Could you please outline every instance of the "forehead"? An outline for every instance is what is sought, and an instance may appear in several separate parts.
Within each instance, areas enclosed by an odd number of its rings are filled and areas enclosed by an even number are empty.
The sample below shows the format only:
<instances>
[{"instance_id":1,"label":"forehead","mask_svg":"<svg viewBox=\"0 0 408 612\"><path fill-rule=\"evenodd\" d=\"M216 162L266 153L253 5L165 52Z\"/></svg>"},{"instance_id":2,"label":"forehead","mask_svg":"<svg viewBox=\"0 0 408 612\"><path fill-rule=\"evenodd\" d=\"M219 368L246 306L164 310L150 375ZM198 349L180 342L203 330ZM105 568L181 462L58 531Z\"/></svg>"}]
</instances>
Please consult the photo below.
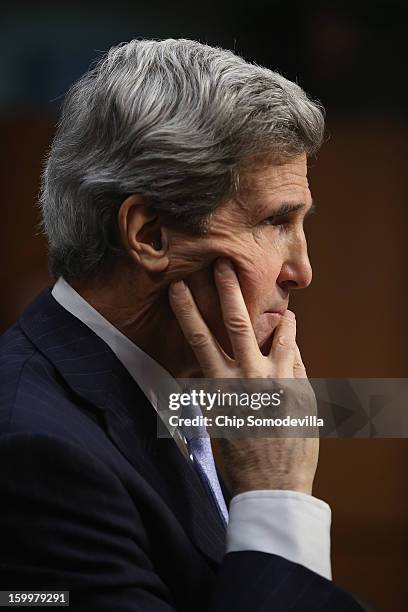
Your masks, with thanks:
<instances>
[{"instance_id":1,"label":"forehead","mask_svg":"<svg viewBox=\"0 0 408 612\"><path fill-rule=\"evenodd\" d=\"M212 229L217 229L236 226L252 227L263 216L273 215L283 204L296 205L302 204L306 211L313 204L307 177L307 159L305 154L284 162L279 163L265 159L252 164L247 164L240 173L239 187L238 194L219 207L212 219Z\"/></svg>"},{"instance_id":2,"label":"forehead","mask_svg":"<svg viewBox=\"0 0 408 612\"><path fill-rule=\"evenodd\" d=\"M308 195L309 189L307 174L307 163L306 154L280 163L275 163L267 161L245 167L240 176L239 193L240 199L246 199L249 197L253 200L264 200L266 197L271 200L279 199L284 193L287 198L292 193L298 198L300 194L304 197Z\"/></svg>"}]
</instances>

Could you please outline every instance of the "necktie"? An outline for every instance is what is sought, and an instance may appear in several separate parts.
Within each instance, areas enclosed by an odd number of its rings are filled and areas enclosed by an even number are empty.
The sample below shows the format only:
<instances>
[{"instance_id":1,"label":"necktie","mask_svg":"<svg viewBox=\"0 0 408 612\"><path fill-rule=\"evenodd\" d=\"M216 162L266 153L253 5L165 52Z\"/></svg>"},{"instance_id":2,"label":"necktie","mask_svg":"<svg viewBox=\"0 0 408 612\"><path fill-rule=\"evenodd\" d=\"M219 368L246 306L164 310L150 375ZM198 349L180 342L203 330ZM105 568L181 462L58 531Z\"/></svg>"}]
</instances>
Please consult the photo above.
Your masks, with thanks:
<instances>
[{"instance_id":1,"label":"necktie","mask_svg":"<svg viewBox=\"0 0 408 612\"><path fill-rule=\"evenodd\" d=\"M189 449L193 457L195 467L219 514L225 526L228 524L228 512L222 492L218 478L213 457L210 439L207 434L207 437L194 437L188 440Z\"/></svg>"},{"instance_id":2,"label":"necktie","mask_svg":"<svg viewBox=\"0 0 408 612\"><path fill-rule=\"evenodd\" d=\"M183 427L182 432L186 439L190 453L192 455L195 468L204 486L217 510L222 522L226 526L228 522L228 512L218 478L214 461L209 434L204 427ZM192 402L183 408L183 416L193 417L202 415L200 408Z\"/></svg>"}]
</instances>

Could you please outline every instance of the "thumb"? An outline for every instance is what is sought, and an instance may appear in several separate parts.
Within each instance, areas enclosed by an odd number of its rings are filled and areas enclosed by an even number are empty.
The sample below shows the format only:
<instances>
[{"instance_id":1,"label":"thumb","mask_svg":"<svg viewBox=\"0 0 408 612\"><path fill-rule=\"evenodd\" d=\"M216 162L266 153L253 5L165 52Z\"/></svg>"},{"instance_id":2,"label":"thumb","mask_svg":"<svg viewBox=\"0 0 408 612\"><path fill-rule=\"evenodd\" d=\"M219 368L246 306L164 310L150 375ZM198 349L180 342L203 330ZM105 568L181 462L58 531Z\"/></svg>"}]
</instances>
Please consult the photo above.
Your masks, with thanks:
<instances>
[{"instance_id":1,"label":"thumb","mask_svg":"<svg viewBox=\"0 0 408 612\"><path fill-rule=\"evenodd\" d=\"M296 317L292 311L286 310L282 316L278 325L275 331L273 340L269 356L275 365L277 376L283 378L293 378L293 372L296 350Z\"/></svg>"},{"instance_id":2,"label":"thumb","mask_svg":"<svg viewBox=\"0 0 408 612\"><path fill-rule=\"evenodd\" d=\"M307 374L306 371L301 355L300 350L297 344L296 343L295 352L295 359L293 369L293 376L296 378L307 378Z\"/></svg>"}]
</instances>

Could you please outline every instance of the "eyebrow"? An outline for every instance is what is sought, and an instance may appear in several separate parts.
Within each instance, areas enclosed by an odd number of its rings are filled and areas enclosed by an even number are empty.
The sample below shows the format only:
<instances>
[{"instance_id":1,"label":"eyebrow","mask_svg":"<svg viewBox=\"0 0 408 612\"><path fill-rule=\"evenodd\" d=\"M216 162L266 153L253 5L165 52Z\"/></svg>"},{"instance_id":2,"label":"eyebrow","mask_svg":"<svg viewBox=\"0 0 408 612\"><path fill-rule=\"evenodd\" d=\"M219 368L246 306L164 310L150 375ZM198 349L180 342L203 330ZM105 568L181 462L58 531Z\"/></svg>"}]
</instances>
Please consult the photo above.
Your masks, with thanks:
<instances>
[{"instance_id":1,"label":"eyebrow","mask_svg":"<svg viewBox=\"0 0 408 612\"><path fill-rule=\"evenodd\" d=\"M284 203L268 217L270 218L281 217L305 208L305 203L292 204L288 203ZM312 214L316 212L316 206L313 201L311 205L308 209L305 215L305 218Z\"/></svg>"}]
</instances>

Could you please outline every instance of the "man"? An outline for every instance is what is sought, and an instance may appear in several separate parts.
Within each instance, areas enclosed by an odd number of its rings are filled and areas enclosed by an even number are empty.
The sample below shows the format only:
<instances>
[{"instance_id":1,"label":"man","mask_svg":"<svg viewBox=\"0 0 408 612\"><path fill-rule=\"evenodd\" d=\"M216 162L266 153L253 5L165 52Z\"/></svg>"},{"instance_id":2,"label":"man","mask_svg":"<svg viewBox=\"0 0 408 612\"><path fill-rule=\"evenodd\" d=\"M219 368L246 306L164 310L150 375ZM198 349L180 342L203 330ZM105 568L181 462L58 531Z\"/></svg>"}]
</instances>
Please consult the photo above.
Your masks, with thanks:
<instances>
[{"instance_id":1,"label":"man","mask_svg":"<svg viewBox=\"0 0 408 612\"><path fill-rule=\"evenodd\" d=\"M330 508L311 494L318 453L317 438L223 440L218 449L220 467L217 475L210 445L189 440L177 429L169 439L157 439L158 394L181 377L304 378L306 374L295 338L295 317L288 309L290 290L307 287L312 279L302 223L313 206L307 180L307 157L317 151L323 136L323 113L297 85L266 69L249 64L232 53L187 40L139 41L115 47L69 91L44 173L41 200L44 227L48 238L50 269L57 282L51 290L46 289L2 338L1 462L1 588L71 590L71 607L87 611L360 610L360 604L331 582L329 550Z\"/></svg>"}]
</instances>

